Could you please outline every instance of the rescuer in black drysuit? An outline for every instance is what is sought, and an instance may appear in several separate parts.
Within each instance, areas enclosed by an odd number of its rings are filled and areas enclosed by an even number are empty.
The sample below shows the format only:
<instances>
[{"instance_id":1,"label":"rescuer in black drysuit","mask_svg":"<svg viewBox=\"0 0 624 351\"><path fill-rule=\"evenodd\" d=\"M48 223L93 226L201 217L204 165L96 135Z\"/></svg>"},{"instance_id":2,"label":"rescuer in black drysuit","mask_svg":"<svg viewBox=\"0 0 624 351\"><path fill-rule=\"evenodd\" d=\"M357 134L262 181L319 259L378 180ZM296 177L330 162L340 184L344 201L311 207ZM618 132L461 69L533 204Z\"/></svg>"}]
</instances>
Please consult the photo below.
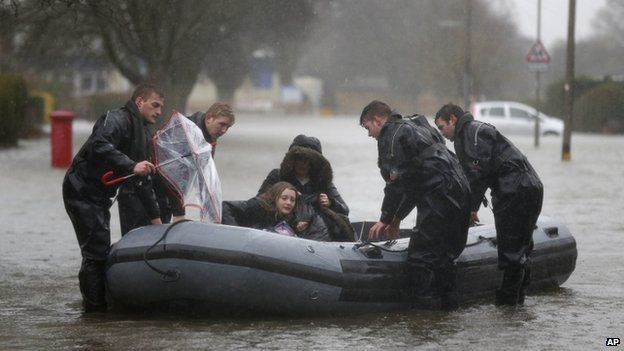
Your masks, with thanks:
<instances>
[{"instance_id":1,"label":"rescuer in black drysuit","mask_svg":"<svg viewBox=\"0 0 624 351\"><path fill-rule=\"evenodd\" d=\"M150 136L146 124L155 122L160 115L164 100L163 95L153 85L141 84L135 90L131 99L122 108L110 111L98 119L90 136L75 157L65 176L63 183L63 198L65 207L72 223L81 249L82 261L79 278L85 312L106 311L105 288L105 266L110 243L110 207L118 185L105 186L102 182L102 176L112 170L115 176L137 175L124 181L132 184L137 190L137 196L155 225L160 223L159 210L155 195L151 186L150 174L154 173L155 167L149 161L149 144Z\"/></svg>"},{"instance_id":2,"label":"rescuer in black drysuit","mask_svg":"<svg viewBox=\"0 0 624 351\"><path fill-rule=\"evenodd\" d=\"M413 292L416 296L427 294L439 299L443 308L453 308L457 303L455 291L456 273L454 261L463 250L466 243L470 213L469 202L470 189L467 181L454 155L445 147L438 134L433 132L431 125L419 125L396 114L392 114L388 105L380 101L373 101L363 109L359 122L378 143L378 164L382 177L386 182L380 220L370 229L369 238L375 239L385 231L392 239L398 232L400 222L416 207L418 211L416 223L411 235L408 250L408 271L411 281Z\"/></svg>"},{"instance_id":3,"label":"rescuer in black drysuit","mask_svg":"<svg viewBox=\"0 0 624 351\"><path fill-rule=\"evenodd\" d=\"M492 202L497 238L499 268L503 271L503 279L496 295L497 304L510 305L523 304L525 291L530 281L530 273L529 256L533 247L532 235L542 206L543 196L543 186L537 174L524 155L506 138L491 125L475 120L470 113L465 113L459 106L448 104L440 109L436 115L436 124L444 136L454 141L455 150L470 184L472 192L471 199L472 223L478 221L477 213L487 188L491 189Z\"/></svg>"}]
</instances>

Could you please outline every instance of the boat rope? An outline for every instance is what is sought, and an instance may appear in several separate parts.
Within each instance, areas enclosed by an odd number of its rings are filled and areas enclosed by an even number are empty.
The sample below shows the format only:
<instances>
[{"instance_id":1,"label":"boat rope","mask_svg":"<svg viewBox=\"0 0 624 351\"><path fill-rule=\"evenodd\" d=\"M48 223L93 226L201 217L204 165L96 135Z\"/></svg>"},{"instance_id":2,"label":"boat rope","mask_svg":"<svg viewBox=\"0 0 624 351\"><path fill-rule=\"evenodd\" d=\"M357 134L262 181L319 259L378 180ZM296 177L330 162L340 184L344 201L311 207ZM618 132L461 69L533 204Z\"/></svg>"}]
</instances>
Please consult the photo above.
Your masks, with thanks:
<instances>
[{"instance_id":1,"label":"boat rope","mask_svg":"<svg viewBox=\"0 0 624 351\"><path fill-rule=\"evenodd\" d=\"M467 247L475 246L485 241L490 242L490 243L492 246L496 246L497 244L496 238L490 238L479 235L477 241L473 243L467 244L464 246Z\"/></svg>"},{"instance_id":2,"label":"boat rope","mask_svg":"<svg viewBox=\"0 0 624 351\"><path fill-rule=\"evenodd\" d=\"M365 246L370 246L375 247L383 251L390 252L404 252L408 251L408 248L397 250L388 249L396 243L396 240L390 240L381 245L376 244L369 241L358 241L354 246L355 250ZM473 243L467 244L466 243L465 247L469 247L478 245L485 241L489 242L492 246L496 246L497 242L496 238L490 238L479 235L477 241Z\"/></svg>"},{"instance_id":3,"label":"boat rope","mask_svg":"<svg viewBox=\"0 0 624 351\"><path fill-rule=\"evenodd\" d=\"M149 252L154 248L162 241L166 238L171 229L181 223L186 222L193 221L189 219L183 219L172 224L168 227L158 241L157 241L146 250L143 255L143 259L147 266L154 271L162 275L162 278L164 281L171 282L177 281L180 277L180 272L176 270L170 270L164 271L150 264L147 257ZM166 251L166 242L163 246L163 251Z\"/></svg>"},{"instance_id":4,"label":"boat rope","mask_svg":"<svg viewBox=\"0 0 624 351\"><path fill-rule=\"evenodd\" d=\"M409 249L408 248L397 250L393 250L388 248L392 246L398 241L394 240L390 240L381 245L376 244L369 241L361 241L355 244L354 248L358 249L364 246L370 246L375 247L383 251L396 253L397 252L405 252Z\"/></svg>"},{"instance_id":5,"label":"boat rope","mask_svg":"<svg viewBox=\"0 0 624 351\"><path fill-rule=\"evenodd\" d=\"M357 240L357 243L354 245L354 249L358 249L362 247L367 245L372 246L378 248L383 251L392 252L402 252L407 251L407 247L406 249L398 250L394 250L388 249L388 247L393 246L396 242L396 240L390 240L385 243L382 245L378 245L373 243L369 241L364 241L362 240L363 234L364 229L366 225L366 221L364 221L361 226L359 236Z\"/></svg>"}]
</instances>

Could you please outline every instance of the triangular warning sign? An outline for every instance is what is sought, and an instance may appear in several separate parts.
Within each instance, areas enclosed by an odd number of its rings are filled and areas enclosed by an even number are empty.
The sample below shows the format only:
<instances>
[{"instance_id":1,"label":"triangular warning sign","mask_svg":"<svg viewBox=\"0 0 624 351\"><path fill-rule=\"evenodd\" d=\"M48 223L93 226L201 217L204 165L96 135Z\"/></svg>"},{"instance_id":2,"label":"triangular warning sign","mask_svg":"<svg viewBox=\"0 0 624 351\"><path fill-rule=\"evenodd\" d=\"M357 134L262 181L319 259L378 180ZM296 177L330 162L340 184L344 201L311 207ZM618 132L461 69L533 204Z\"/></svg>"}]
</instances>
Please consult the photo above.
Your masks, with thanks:
<instances>
[{"instance_id":1,"label":"triangular warning sign","mask_svg":"<svg viewBox=\"0 0 624 351\"><path fill-rule=\"evenodd\" d=\"M550 57L546 50L541 41L537 40L532 46L529 51L526 57L526 61L530 63L550 63Z\"/></svg>"}]
</instances>

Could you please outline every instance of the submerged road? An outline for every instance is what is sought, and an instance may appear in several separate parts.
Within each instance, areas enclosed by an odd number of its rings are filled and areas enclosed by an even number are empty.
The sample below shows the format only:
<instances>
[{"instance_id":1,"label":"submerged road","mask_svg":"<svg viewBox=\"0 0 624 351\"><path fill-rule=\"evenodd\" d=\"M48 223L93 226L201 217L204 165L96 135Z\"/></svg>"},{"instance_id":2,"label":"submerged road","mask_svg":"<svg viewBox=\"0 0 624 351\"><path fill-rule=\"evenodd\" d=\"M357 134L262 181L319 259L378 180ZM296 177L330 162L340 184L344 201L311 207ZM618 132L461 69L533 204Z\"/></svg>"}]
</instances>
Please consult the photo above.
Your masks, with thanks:
<instances>
[{"instance_id":1,"label":"submerged road","mask_svg":"<svg viewBox=\"0 0 624 351\"><path fill-rule=\"evenodd\" d=\"M560 162L561 138L543 138L539 149L534 149L531 138L511 137L537 170L545 186L543 214L563 221L576 237L579 253L576 271L560 290L528 296L525 306L515 308L495 307L490 300L464 307L455 312L421 311L317 319L294 319L266 318L243 319L201 316L124 315L113 314L84 316L81 312L77 275L80 263L80 255L70 222L63 208L61 186L64 170L51 169L49 138L21 141L19 148L0 151L0 350L118 350L291 349L391 349L532 350L559 349L574 350L603 349L608 337L624 338L624 256L621 251L624 246L624 136L576 135L572 136L572 162ZM337 117L242 115L237 117L236 125L219 142L216 159L225 200L246 199L255 195L262 181L271 169L278 166L293 137L301 133L318 137L323 142L323 153L333 164L334 182L351 209L351 220L378 219L383 184L376 165L376 144L359 125L356 116ZM74 151L78 150L90 132L90 126L80 121L74 127ZM115 204L111 224L113 242L119 239L119 222ZM482 222L491 223L493 219L490 209L480 209ZM401 226L412 227L415 218L413 213Z\"/></svg>"}]
</instances>

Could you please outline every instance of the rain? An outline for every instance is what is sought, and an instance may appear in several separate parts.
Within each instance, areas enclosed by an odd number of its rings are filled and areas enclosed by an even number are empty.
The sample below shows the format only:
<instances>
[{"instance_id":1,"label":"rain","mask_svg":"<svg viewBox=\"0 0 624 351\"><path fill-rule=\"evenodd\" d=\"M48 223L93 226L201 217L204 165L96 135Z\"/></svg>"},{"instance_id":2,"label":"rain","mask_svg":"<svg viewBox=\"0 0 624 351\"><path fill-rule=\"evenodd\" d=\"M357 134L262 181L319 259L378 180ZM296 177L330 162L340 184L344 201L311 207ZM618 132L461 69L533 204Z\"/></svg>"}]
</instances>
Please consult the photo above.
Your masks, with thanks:
<instances>
[{"instance_id":1,"label":"rain","mask_svg":"<svg viewBox=\"0 0 624 351\"><path fill-rule=\"evenodd\" d=\"M4 228L0 233L0 349L23 350L240 349L436 349L449 348L475 350L566 348L572 350L598 349L610 338L624 338L623 232L624 156L624 78L620 59L624 53L623 4L618 0L576 1L392 0L288 0L144 1L0 0L0 221ZM544 202L540 216L561 221L575 237L578 251L575 271L561 287L528 295L524 306L504 308L484 299L452 311L411 310L328 317L250 317L144 313L83 314L78 283L81 255L72 225L64 209L61 188L67 165L55 166L51 111L70 111L77 116L70 123L72 134L55 141L69 145L74 156L90 134L96 118L128 101L134 85L151 81L165 92L165 111L155 127L160 127L174 111L187 115L207 109L216 100L230 103L237 121L219 140L214 160L224 200L245 200L255 196L269 170L278 167L294 136L301 134L318 137L334 171L334 184L350 207L350 221L377 221L385 187L377 166L377 144L358 123L362 108L373 99L382 100L404 115L420 113L432 120L438 108L451 101L467 109L484 102L509 101L520 103L531 113L553 118L570 128L569 160L563 160L564 129L541 134L536 144L533 119L527 128L500 125L501 129L526 156L544 183ZM566 88L568 3L577 3L572 116L568 116ZM542 2L541 42L550 57L545 66L531 66L526 56L537 40L537 7ZM111 207L111 243L121 238L118 208ZM480 222L493 225L492 209L480 207ZM401 223L406 230L415 225L416 210ZM188 217L199 221L201 213L189 208Z\"/></svg>"}]
</instances>

